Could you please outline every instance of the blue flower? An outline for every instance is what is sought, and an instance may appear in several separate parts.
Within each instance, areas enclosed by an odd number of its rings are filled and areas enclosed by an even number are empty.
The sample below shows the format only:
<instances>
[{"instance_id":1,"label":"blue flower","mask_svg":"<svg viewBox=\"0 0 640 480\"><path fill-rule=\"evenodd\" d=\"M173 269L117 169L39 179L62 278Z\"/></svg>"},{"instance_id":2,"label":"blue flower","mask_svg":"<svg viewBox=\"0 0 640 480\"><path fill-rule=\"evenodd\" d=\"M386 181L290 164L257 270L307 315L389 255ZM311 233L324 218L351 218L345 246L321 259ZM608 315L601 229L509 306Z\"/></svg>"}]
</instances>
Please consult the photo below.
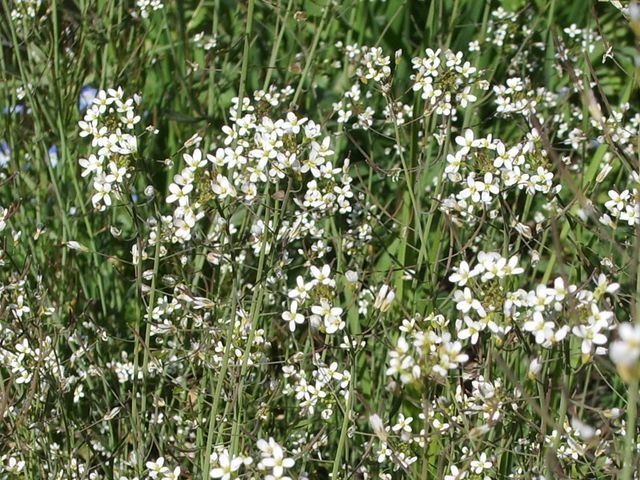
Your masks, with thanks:
<instances>
[{"instance_id":1,"label":"blue flower","mask_svg":"<svg viewBox=\"0 0 640 480\"><path fill-rule=\"evenodd\" d=\"M52 167L54 168L57 166L58 162L58 150L56 145L53 145L49 148L48 153L48 158L50 162Z\"/></svg>"},{"instance_id":2,"label":"blue flower","mask_svg":"<svg viewBox=\"0 0 640 480\"><path fill-rule=\"evenodd\" d=\"M2 112L7 114L14 113L22 113L26 110L25 109L23 104L16 104L16 105L9 107L3 107Z\"/></svg>"},{"instance_id":3,"label":"blue flower","mask_svg":"<svg viewBox=\"0 0 640 480\"><path fill-rule=\"evenodd\" d=\"M81 88L78 102L78 106L80 111L81 112L85 111L92 103L97 94L98 90L94 87L90 85L86 85Z\"/></svg>"},{"instance_id":4,"label":"blue flower","mask_svg":"<svg viewBox=\"0 0 640 480\"><path fill-rule=\"evenodd\" d=\"M5 142L0 142L0 168L6 168L9 162L10 158L11 151L9 145Z\"/></svg>"}]
</instances>

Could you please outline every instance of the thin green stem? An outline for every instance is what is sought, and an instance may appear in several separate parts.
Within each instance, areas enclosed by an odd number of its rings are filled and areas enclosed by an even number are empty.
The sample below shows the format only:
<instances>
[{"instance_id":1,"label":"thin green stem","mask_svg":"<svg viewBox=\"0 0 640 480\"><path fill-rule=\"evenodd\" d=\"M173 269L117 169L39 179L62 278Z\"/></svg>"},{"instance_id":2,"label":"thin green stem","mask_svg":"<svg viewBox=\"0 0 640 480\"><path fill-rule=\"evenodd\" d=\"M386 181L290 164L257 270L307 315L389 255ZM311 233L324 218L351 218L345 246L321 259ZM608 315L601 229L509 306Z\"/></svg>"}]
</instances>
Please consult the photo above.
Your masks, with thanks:
<instances>
[{"instance_id":1,"label":"thin green stem","mask_svg":"<svg viewBox=\"0 0 640 480\"><path fill-rule=\"evenodd\" d=\"M316 30L308 56L306 56L305 66L300 79L292 101L293 104L297 104L299 97L302 92L303 87L308 76L313 62L318 44L327 18L330 10L331 3L329 0L325 5L323 14Z\"/></svg>"}]
</instances>

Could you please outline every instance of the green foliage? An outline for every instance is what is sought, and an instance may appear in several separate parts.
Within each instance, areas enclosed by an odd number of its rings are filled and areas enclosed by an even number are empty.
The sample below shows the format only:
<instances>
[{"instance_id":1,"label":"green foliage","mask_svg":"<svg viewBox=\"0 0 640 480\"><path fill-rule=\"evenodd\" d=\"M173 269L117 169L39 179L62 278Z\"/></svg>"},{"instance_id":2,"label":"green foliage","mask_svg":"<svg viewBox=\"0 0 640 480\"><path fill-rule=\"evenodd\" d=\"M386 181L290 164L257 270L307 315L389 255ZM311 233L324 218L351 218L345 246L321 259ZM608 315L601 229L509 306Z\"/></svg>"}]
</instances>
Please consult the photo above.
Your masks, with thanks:
<instances>
[{"instance_id":1,"label":"green foliage","mask_svg":"<svg viewBox=\"0 0 640 480\"><path fill-rule=\"evenodd\" d=\"M619 324L639 321L638 179L637 40L631 28L639 21L609 1L343 0L156 1L77 0L1 1L0 17L0 419L0 478L209 478L232 459L239 478L284 478L269 464L283 447L284 475L296 478L630 478L637 464L638 346ZM100 132L81 137L87 117L78 100L90 85L112 100L97 117L105 131L132 134L137 147L100 155ZM98 154L104 173L123 177L108 181L79 162ZM194 222L180 238L181 206L193 207ZM293 295L299 277L308 284L308 301ZM465 268L480 268L465 282L451 279ZM249 101L244 122L237 115L237 97ZM506 156L517 168L504 167L498 144L515 152ZM128 112L141 118L126 129L122 116ZM108 184L110 204L93 196ZM205 162L185 173L198 151ZM190 186L184 206L174 191ZM393 367L394 357L416 366ZM314 174L330 161L335 170ZM628 366L615 351L634 357ZM315 121L317 137L304 129ZM448 170L458 155L459 172ZM247 157L231 167L232 155ZM387 428L375 428L376 414Z\"/></svg>"}]
</instances>

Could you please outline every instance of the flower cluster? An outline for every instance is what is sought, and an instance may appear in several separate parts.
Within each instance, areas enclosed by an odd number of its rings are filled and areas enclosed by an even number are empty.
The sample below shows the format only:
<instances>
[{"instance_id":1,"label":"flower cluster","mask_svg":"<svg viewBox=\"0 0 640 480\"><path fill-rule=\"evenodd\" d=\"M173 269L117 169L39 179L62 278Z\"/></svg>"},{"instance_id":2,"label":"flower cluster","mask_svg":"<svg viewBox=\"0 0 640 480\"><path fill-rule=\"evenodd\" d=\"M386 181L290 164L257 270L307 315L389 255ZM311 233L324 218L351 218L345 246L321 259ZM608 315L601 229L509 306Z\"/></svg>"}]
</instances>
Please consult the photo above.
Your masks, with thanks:
<instances>
[{"instance_id":1,"label":"flower cluster","mask_svg":"<svg viewBox=\"0 0 640 480\"><path fill-rule=\"evenodd\" d=\"M608 191L609 200L605 203L605 207L610 213L612 217L626 223L630 226L635 225L640 222L640 191L637 187L640 182L640 177L636 172L632 172L632 183L637 186L631 189L626 189L619 192L612 190ZM611 219L606 217L600 220L606 224L612 224Z\"/></svg>"},{"instance_id":2,"label":"flower cluster","mask_svg":"<svg viewBox=\"0 0 640 480\"><path fill-rule=\"evenodd\" d=\"M138 10L141 17L146 19L154 12L163 8L164 6L162 0L136 0L136 6Z\"/></svg>"},{"instance_id":3,"label":"flower cluster","mask_svg":"<svg viewBox=\"0 0 640 480\"><path fill-rule=\"evenodd\" d=\"M506 278L522 274L524 269L518 266L518 257L514 256L507 259L496 252L478 252L477 257L478 262L472 269L466 261L462 261L448 280L463 288L454 291L454 301L457 309L463 316L463 320L456 321L456 329L458 333L458 338L464 340L469 339L472 344L476 344L482 331L488 329L500 342L510 332L511 326L508 317L512 307L513 295L506 291L504 287ZM502 317L505 312L507 318Z\"/></svg>"},{"instance_id":4,"label":"flower cluster","mask_svg":"<svg viewBox=\"0 0 640 480\"><path fill-rule=\"evenodd\" d=\"M495 208L500 199L507 199L510 192L515 189L533 195L538 192L545 194L560 192L562 186L553 184L554 175L550 169L550 165L545 153L540 147L540 142L534 131L525 141L510 147L500 140L490 137L476 138L472 130L468 129L461 135L454 139L459 148L453 153L447 154L447 165L444 171L445 178L454 183L460 189L443 200L441 209L457 221L474 224L479 220L482 211L486 211L490 218L495 218L501 213Z\"/></svg>"},{"instance_id":5,"label":"flower cluster","mask_svg":"<svg viewBox=\"0 0 640 480\"><path fill-rule=\"evenodd\" d=\"M366 130L372 127L376 118L376 110L373 106L375 97L381 93L386 99L381 112L384 118L384 125L390 129L403 124L413 116L412 106L399 101L391 101L389 96L391 92L393 79L391 67L391 57L384 54L382 48L378 47L361 46L354 44L344 46L342 42L337 42L336 47L343 51L350 75L357 78L358 82L352 84L350 88L344 92L341 99L333 104L333 111L337 113L337 124L349 124L352 129L361 129ZM396 65L402 61L402 50L397 50L394 55Z\"/></svg>"},{"instance_id":6,"label":"flower cluster","mask_svg":"<svg viewBox=\"0 0 640 480\"><path fill-rule=\"evenodd\" d=\"M353 72L361 82L366 84L370 81L383 85L387 83L391 73L391 61L390 56L384 55L383 49L379 47L360 46L356 44L344 46L346 58ZM396 60L401 57L402 52L398 51L395 56ZM342 49L343 45L340 41L335 47Z\"/></svg>"},{"instance_id":7,"label":"flower cluster","mask_svg":"<svg viewBox=\"0 0 640 480\"><path fill-rule=\"evenodd\" d=\"M79 122L81 137L89 137L94 151L86 158L80 158L79 163L83 169L82 177L92 176L94 192L92 199L92 203L95 208L102 211L113 204L112 195L116 198L122 198L126 190L125 183L131 176L135 166L135 155L138 150L138 140L134 131L135 127L140 121L140 117L136 112L136 107L140 102L140 97L136 95L132 98L125 98L122 88L99 91L84 115L83 120Z\"/></svg>"},{"instance_id":8,"label":"flower cluster","mask_svg":"<svg viewBox=\"0 0 640 480\"><path fill-rule=\"evenodd\" d=\"M425 102L425 110L447 117L455 117L457 111L477 101L476 89L485 90L489 88L489 83L479 78L479 71L468 61L464 61L462 52L454 52L450 50L433 50L428 47L425 51L426 57L413 57L412 66L415 72L411 77L413 84L413 91L419 92L421 97Z\"/></svg>"},{"instance_id":9,"label":"flower cluster","mask_svg":"<svg viewBox=\"0 0 640 480\"><path fill-rule=\"evenodd\" d=\"M327 334L334 334L345 327L345 323L342 319L342 308L332 306L329 299L335 296L334 291L336 284L331 274L331 268L328 264L319 268L314 266L310 268L312 279L306 282L302 276L296 276L296 286L287 293L291 301L288 311L282 312L282 319L287 322L291 332L295 331L297 324L304 324L305 316L297 310L310 300L316 298L316 304L310 307L311 315L307 315L312 328Z\"/></svg>"},{"instance_id":10,"label":"flower cluster","mask_svg":"<svg viewBox=\"0 0 640 480\"><path fill-rule=\"evenodd\" d=\"M507 78L505 85L493 85L493 92L495 96L496 112L501 116L508 117L515 113L522 115L526 117L531 113L536 111L536 107L538 103L538 97L541 92L536 92L532 90L530 85L528 85L526 80L519 77Z\"/></svg>"},{"instance_id":11,"label":"flower cluster","mask_svg":"<svg viewBox=\"0 0 640 480\"><path fill-rule=\"evenodd\" d=\"M11 19L18 25L27 20L35 18L39 9L42 4L42 0L16 0L11 3L12 7L11 14Z\"/></svg>"},{"instance_id":12,"label":"flower cluster","mask_svg":"<svg viewBox=\"0 0 640 480\"><path fill-rule=\"evenodd\" d=\"M327 366L317 356L314 360L314 368L310 376L304 368L298 368L293 364L286 365L281 369L287 382L283 391L285 395L294 396L298 403L300 416L304 417L313 416L317 411L324 420L328 420L334 415L337 398L348 398L351 375L348 370L340 371L337 361Z\"/></svg>"},{"instance_id":13,"label":"flower cluster","mask_svg":"<svg viewBox=\"0 0 640 480\"><path fill-rule=\"evenodd\" d=\"M443 378L447 377L449 370L455 369L469 359L468 355L462 352L462 346L461 342L454 340L448 330L449 321L442 315L429 315L423 319L418 317L404 320L400 329L402 333L398 338L394 347L389 353L389 366L386 372L387 376L398 377L403 384L417 382L432 375Z\"/></svg>"},{"instance_id":14,"label":"flower cluster","mask_svg":"<svg viewBox=\"0 0 640 480\"><path fill-rule=\"evenodd\" d=\"M479 252L478 263L472 268L464 260L448 279L464 289L453 292L456 308L464 317L456 323L458 338L476 344L484 330L488 329L501 345L512 329L515 322L533 335L537 344L548 348L561 341L571 332L580 340L583 360L588 361L594 353L600 355L606 353L607 337L603 334L612 328L613 312L602 309L600 304L606 294L614 294L620 286L616 283L611 283L603 273L596 278L596 289L592 291L585 288L578 290L576 285L566 285L561 276L555 279L552 287L541 284L529 292L523 289L509 290L504 287L506 277L522 274L525 270L517 265L517 257L505 258L494 252Z\"/></svg>"},{"instance_id":15,"label":"flower cluster","mask_svg":"<svg viewBox=\"0 0 640 480\"><path fill-rule=\"evenodd\" d=\"M341 169L336 167L330 159L334 154L329 136L323 136L319 125L305 117L300 118L290 111L281 118L275 120L259 112L265 108L277 106L292 92L284 90L270 94L259 92L254 95L255 106L248 98L244 98L242 109L238 108L238 98L229 112L233 124L222 126L221 146L206 154L197 148L190 154L183 155L186 165L169 186L169 194L166 198L167 203L176 205L173 215L166 218L162 223L172 223L172 242L183 242L191 239L191 232L197 220L204 215L204 209L213 202L240 201L250 206L271 187L271 194L278 198L289 195L292 191L301 192L294 199L300 208L297 229L304 223L310 223L309 215L330 215L338 212L344 214L351 211L351 177L347 174L348 160ZM258 223L251 230L258 237L265 226ZM259 253L261 241L254 244Z\"/></svg>"}]
</instances>

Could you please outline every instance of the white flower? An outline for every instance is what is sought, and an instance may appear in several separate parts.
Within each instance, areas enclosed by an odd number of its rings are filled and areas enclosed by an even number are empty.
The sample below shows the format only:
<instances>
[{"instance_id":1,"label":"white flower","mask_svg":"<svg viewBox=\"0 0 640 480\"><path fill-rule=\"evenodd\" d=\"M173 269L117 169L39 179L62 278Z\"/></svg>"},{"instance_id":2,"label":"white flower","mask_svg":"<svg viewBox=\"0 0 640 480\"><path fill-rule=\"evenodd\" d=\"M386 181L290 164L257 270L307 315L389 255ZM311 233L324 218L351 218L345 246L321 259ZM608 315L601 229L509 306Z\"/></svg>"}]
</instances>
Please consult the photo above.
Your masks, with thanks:
<instances>
[{"instance_id":1,"label":"white flower","mask_svg":"<svg viewBox=\"0 0 640 480\"><path fill-rule=\"evenodd\" d=\"M380 289L376 297L374 304L374 308L378 309L382 312L388 311L395 297L395 293L389 286L385 284Z\"/></svg>"},{"instance_id":2,"label":"white flower","mask_svg":"<svg viewBox=\"0 0 640 480\"><path fill-rule=\"evenodd\" d=\"M11 305L13 312L16 317L21 318L25 313L29 313L31 311L29 306L24 302L24 297L21 293L17 298L15 304Z\"/></svg>"},{"instance_id":3,"label":"white flower","mask_svg":"<svg viewBox=\"0 0 640 480\"><path fill-rule=\"evenodd\" d=\"M94 172L98 173L102 171L103 167L103 158L92 154L86 159L82 158L79 161L80 166L84 169L81 175L83 178Z\"/></svg>"},{"instance_id":4,"label":"white flower","mask_svg":"<svg viewBox=\"0 0 640 480\"><path fill-rule=\"evenodd\" d=\"M189 168L195 171L197 168L202 167L206 164L206 160L202 158L202 153L200 149L195 149L192 155L188 154L183 154L183 158L187 164L188 168Z\"/></svg>"},{"instance_id":5,"label":"white flower","mask_svg":"<svg viewBox=\"0 0 640 480\"><path fill-rule=\"evenodd\" d=\"M613 362L617 366L625 368L629 368L635 365L640 358L640 326L629 323L623 323L618 326L617 332L620 339L611 343L609 350L610 357Z\"/></svg>"},{"instance_id":6,"label":"white flower","mask_svg":"<svg viewBox=\"0 0 640 480\"><path fill-rule=\"evenodd\" d=\"M377 436L382 438L386 437L386 433L383 421L378 414L374 414L369 417L369 423L372 429Z\"/></svg>"},{"instance_id":7,"label":"white flower","mask_svg":"<svg viewBox=\"0 0 640 480\"><path fill-rule=\"evenodd\" d=\"M483 452L477 460L471 460L470 464L472 471L477 474L481 474L484 470L489 469L493 466L493 463L487 459L487 455Z\"/></svg>"},{"instance_id":8,"label":"white flower","mask_svg":"<svg viewBox=\"0 0 640 480\"><path fill-rule=\"evenodd\" d=\"M189 194L193 189L193 184L189 183L181 186L176 183L171 183L168 188L171 194L166 198L166 203L173 203L177 201L180 206L187 206L189 203Z\"/></svg>"},{"instance_id":9,"label":"white flower","mask_svg":"<svg viewBox=\"0 0 640 480\"><path fill-rule=\"evenodd\" d=\"M605 293L612 294L618 291L620 287L619 283L614 282L610 283L605 274L600 274L596 280L597 287L593 295L598 299Z\"/></svg>"},{"instance_id":10,"label":"white flower","mask_svg":"<svg viewBox=\"0 0 640 480\"><path fill-rule=\"evenodd\" d=\"M97 178L94 182L94 188L96 192L92 197L92 203L96 208L101 201L107 206L111 206L112 202L110 195L112 190L111 185L106 179L105 176L101 178Z\"/></svg>"},{"instance_id":11,"label":"white flower","mask_svg":"<svg viewBox=\"0 0 640 480\"><path fill-rule=\"evenodd\" d=\"M535 311L531 319L524 323L524 329L529 332L535 335L535 342L542 345L548 343L548 340L554 336L554 323L550 321L545 321L541 312Z\"/></svg>"},{"instance_id":12,"label":"white flower","mask_svg":"<svg viewBox=\"0 0 640 480\"><path fill-rule=\"evenodd\" d=\"M530 363L528 371L528 376L531 380L535 379L540 372L542 368L542 362L540 358L536 356Z\"/></svg>"},{"instance_id":13,"label":"white flower","mask_svg":"<svg viewBox=\"0 0 640 480\"><path fill-rule=\"evenodd\" d=\"M459 151L461 155L465 155L469 152L471 148L475 147L478 144L474 138L474 134L471 129L467 129L464 133L464 136L459 136L455 138L455 143L462 147Z\"/></svg>"},{"instance_id":14,"label":"white flower","mask_svg":"<svg viewBox=\"0 0 640 480\"><path fill-rule=\"evenodd\" d=\"M582 339L581 350L582 354L586 356L591 354L594 345L604 345L607 341L607 337L601 333L599 333L601 329L608 327L608 323L604 320L601 319L588 325L580 325L574 326L572 330L573 334Z\"/></svg>"},{"instance_id":15,"label":"white flower","mask_svg":"<svg viewBox=\"0 0 640 480\"><path fill-rule=\"evenodd\" d=\"M148 474L150 478L155 479L160 475L164 476L169 473L169 469L164 465L165 462L163 457L159 457L156 461L147 461L146 466L149 470Z\"/></svg>"},{"instance_id":16,"label":"white flower","mask_svg":"<svg viewBox=\"0 0 640 480\"><path fill-rule=\"evenodd\" d=\"M210 470L210 477L215 479L230 480L234 472L238 471L245 461L242 457L235 457L231 459L228 451L226 449L217 455L217 462L219 466Z\"/></svg>"},{"instance_id":17,"label":"white flower","mask_svg":"<svg viewBox=\"0 0 640 480\"><path fill-rule=\"evenodd\" d=\"M467 476L467 472L459 469L456 465L452 465L450 471L450 473L444 476L444 480L461 480L466 478Z\"/></svg>"},{"instance_id":18,"label":"white flower","mask_svg":"<svg viewBox=\"0 0 640 480\"><path fill-rule=\"evenodd\" d=\"M472 344L475 345L479 338L479 332L485 329L485 323L473 321L469 316L464 316L464 321L466 325L466 328L459 331L458 334L458 338L462 340L469 338Z\"/></svg>"},{"instance_id":19,"label":"white flower","mask_svg":"<svg viewBox=\"0 0 640 480\"><path fill-rule=\"evenodd\" d=\"M291 304L289 311L282 312L282 319L288 322L289 328L291 332L295 332L296 324L304 324L304 316L297 312L298 302L294 301Z\"/></svg>"},{"instance_id":20,"label":"white flower","mask_svg":"<svg viewBox=\"0 0 640 480\"><path fill-rule=\"evenodd\" d=\"M402 432L411 433L412 429L410 425L414 419L411 417L405 417L401 412L398 417L397 423L392 427L392 431L397 433Z\"/></svg>"},{"instance_id":21,"label":"white flower","mask_svg":"<svg viewBox=\"0 0 640 480\"><path fill-rule=\"evenodd\" d=\"M311 307L311 310L314 315L322 319L325 329L326 334L332 334L345 327L345 323L341 318L342 312L343 312L342 308L337 307L333 307L329 304L328 300L323 298L320 302L320 305L315 305Z\"/></svg>"},{"instance_id":22,"label":"white flower","mask_svg":"<svg viewBox=\"0 0 640 480\"><path fill-rule=\"evenodd\" d=\"M454 273L449 276L449 281L456 284L461 287L465 286L469 279L478 274L478 270L475 268L471 271L469 265L466 261L462 261L459 266L455 269Z\"/></svg>"},{"instance_id":23,"label":"white flower","mask_svg":"<svg viewBox=\"0 0 640 480\"><path fill-rule=\"evenodd\" d=\"M523 268L518 266L519 257L515 256L511 256L507 262L504 266L502 272L503 270L504 275L518 275L524 272Z\"/></svg>"},{"instance_id":24,"label":"white flower","mask_svg":"<svg viewBox=\"0 0 640 480\"><path fill-rule=\"evenodd\" d=\"M66 243L67 247L73 250L78 250L84 252L85 252L89 251L89 249L83 245L76 241L71 240L73 241L67 241Z\"/></svg>"},{"instance_id":25,"label":"white flower","mask_svg":"<svg viewBox=\"0 0 640 480\"><path fill-rule=\"evenodd\" d=\"M486 311L478 300L473 297L471 290L467 287L465 287L464 290L456 290L454 293L454 300L456 303L456 308L462 312L462 313L466 313L473 309L482 317L486 316Z\"/></svg>"},{"instance_id":26,"label":"white flower","mask_svg":"<svg viewBox=\"0 0 640 480\"><path fill-rule=\"evenodd\" d=\"M285 469L290 469L295 465L295 461L291 458L286 457L282 448L273 438L269 438L268 442L262 439L258 440L257 446L261 451L262 458L258 466L259 469L272 469L271 476L268 475L266 478L278 479L283 478Z\"/></svg>"},{"instance_id":27,"label":"white flower","mask_svg":"<svg viewBox=\"0 0 640 480\"><path fill-rule=\"evenodd\" d=\"M358 274L357 272L352 270L348 270L345 274L345 278L349 284L356 284L358 280Z\"/></svg>"},{"instance_id":28,"label":"white flower","mask_svg":"<svg viewBox=\"0 0 640 480\"><path fill-rule=\"evenodd\" d=\"M576 431L580 438L587 441L594 437L596 433L596 429L589 425L581 421L575 417L571 417L571 424L572 428Z\"/></svg>"},{"instance_id":29,"label":"white flower","mask_svg":"<svg viewBox=\"0 0 640 480\"><path fill-rule=\"evenodd\" d=\"M215 181L211 181L211 186L212 190L220 200L222 200L228 197L236 197L236 190L227 178L221 174L217 174Z\"/></svg>"},{"instance_id":30,"label":"white flower","mask_svg":"<svg viewBox=\"0 0 640 480\"><path fill-rule=\"evenodd\" d=\"M310 266L310 272L314 279L315 283L317 283L328 286L335 287L335 281L331 279L331 270L330 266L325 264L321 269L314 266Z\"/></svg>"},{"instance_id":31,"label":"white flower","mask_svg":"<svg viewBox=\"0 0 640 480\"><path fill-rule=\"evenodd\" d=\"M288 297L294 299L300 300L300 303L304 302L309 296L309 291L314 287L312 282L305 283L303 276L297 276L296 281L296 287L288 292Z\"/></svg>"}]
</instances>

